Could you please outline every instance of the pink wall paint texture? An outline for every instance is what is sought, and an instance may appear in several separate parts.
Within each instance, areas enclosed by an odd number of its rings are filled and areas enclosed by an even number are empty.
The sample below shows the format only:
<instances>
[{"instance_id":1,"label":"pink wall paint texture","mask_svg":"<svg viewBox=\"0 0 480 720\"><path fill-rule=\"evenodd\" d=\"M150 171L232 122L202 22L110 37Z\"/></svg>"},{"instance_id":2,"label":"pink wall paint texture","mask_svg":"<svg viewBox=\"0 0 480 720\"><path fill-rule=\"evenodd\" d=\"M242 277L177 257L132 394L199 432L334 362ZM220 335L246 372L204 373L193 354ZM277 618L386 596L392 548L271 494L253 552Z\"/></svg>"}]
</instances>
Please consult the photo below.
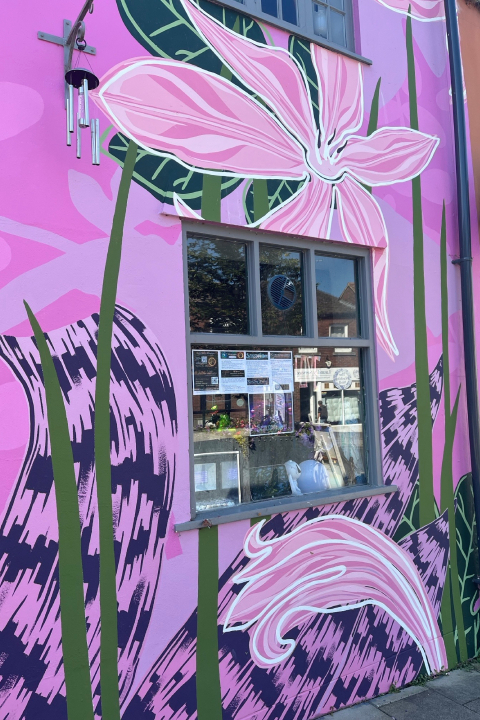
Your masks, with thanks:
<instances>
[{"instance_id":1,"label":"pink wall paint texture","mask_svg":"<svg viewBox=\"0 0 480 720\"><path fill-rule=\"evenodd\" d=\"M307 68L286 31L254 21L254 32L239 34L235 10L227 23L215 5L181 0L146 2L141 15L128 0L99 0L87 21L87 40L98 52L88 60L102 82L93 95L92 114L100 120L102 151L99 168L66 147L62 48L37 39L37 31L60 34L64 17L74 19L80 9L74 1L28 2L4 7L0 71L0 165L3 174L0 221L0 720L67 720L59 608L57 527L44 388L38 353L23 303L26 299L48 336L64 395L77 475L83 546L87 631L96 717L100 718L98 536L92 431L98 320L103 273L121 171L118 132L135 141L158 165L167 157L178 173L194 171L190 195L163 173L148 181L138 159L127 208L112 349L112 485L117 566L120 710L124 720L191 720L197 715L195 676L199 557L199 530L176 533L173 525L190 520L188 401L181 218L202 221L202 173L236 181L220 200L223 223L300 237L369 246L372 258L384 482L399 487L398 492L275 515L254 527L244 520L219 526L218 664L224 720L309 719L387 691L478 652L478 622L473 584L472 513L458 270L448 262L448 339L442 338L440 257L443 203L449 261L458 255L453 126L443 2L357 0L356 50L372 60L371 66L303 40ZM416 393L412 178L421 177L427 340L434 476L420 478ZM444 408L444 346L449 350L451 405L460 392L451 466L458 548L441 479L450 408ZM243 200L252 179L293 181L297 189L258 220L246 216ZM435 500L427 526L418 522L418 486L431 481ZM454 542L461 605L442 597ZM180 25L206 52L193 53L180 35L152 31L170 24L173 7ZM408 85L407 36L411 24L416 78L416 99ZM377 127L369 127L379 80ZM410 127L412 102L418 104L418 129Z\"/></svg>"}]
</instances>

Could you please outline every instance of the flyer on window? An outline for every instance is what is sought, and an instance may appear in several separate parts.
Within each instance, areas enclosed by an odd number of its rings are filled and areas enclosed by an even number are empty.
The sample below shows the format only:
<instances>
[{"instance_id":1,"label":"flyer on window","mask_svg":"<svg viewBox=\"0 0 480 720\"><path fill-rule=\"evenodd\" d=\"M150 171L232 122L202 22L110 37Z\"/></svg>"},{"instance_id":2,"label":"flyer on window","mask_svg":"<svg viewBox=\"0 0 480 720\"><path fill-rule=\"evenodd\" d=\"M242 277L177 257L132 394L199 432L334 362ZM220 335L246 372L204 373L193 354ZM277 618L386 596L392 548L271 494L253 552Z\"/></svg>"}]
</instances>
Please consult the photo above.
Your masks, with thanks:
<instances>
[{"instance_id":1,"label":"flyer on window","mask_svg":"<svg viewBox=\"0 0 480 720\"><path fill-rule=\"evenodd\" d=\"M292 351L274 351L226 350L192 350L193 395L218 394L243 394L282 393L293 392L294 386Z\"/></svg>"}]
</instances>

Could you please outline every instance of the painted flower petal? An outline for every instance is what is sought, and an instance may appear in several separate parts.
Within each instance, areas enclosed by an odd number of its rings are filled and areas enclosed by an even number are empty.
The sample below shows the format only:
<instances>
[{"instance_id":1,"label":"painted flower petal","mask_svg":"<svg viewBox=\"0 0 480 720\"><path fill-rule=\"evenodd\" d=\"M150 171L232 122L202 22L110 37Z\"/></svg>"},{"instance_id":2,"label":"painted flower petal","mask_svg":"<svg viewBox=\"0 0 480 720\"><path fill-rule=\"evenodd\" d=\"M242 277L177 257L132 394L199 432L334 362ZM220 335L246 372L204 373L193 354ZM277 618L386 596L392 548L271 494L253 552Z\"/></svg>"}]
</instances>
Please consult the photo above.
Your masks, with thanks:
<instances>
[{"instance_id":1,"label":"painted flower petal","mask_svg":"<svg viewBox=\"0 0 480 720\"><path fill-rule=\"evenodd\" d=\"M368 137L350 137L342 151L337 150L339 159L335 164L339 170L343 168L361 181L371 185L384 185L409 180L421 173L429 163L439 143L439 138L435 137L407 128L390 128L386 127L378 130Z\"/></svg>"},{"instance_id":2,"label":"painted flower petal","mask_svg":"<svg viewBox=\"0 0 480 720\"><path fill-rule=\"evenodd\" d=\"M203 11L196 5L187 1L183 3L194 24L202 33L209 44L222 60L243 83L264 99L289 130L296 135L306 148L314 148L317 142L317 132L305 80L300 69L289 53L282 48L258 44L230 30Z\"/></svg>"},{"instance_id":3,"label":"painted flower petal","mask_svg":"<svg viewBox=\"0 0 480 720\"><path fill-rule=\"evenodd\" d=\"M335 613L372 604L386 611L417 644L429 671L447 666L444 644L432 606L413 561L394 541L370 526L353 519L336 515L328 515L304 523L293 530L271 540L261 538L260 531L264 521L253 527L246 536L243 550L250 561L232 579L232 583L243 583L244 587L231 604L224 619L224 633L242 631L250 628L250 654L256 665L265 668L272 667L287 659L295 649L296 640L285 637L289 631L308 621L316 613Z\"/></svg>"},{"instance_id":4,"label":"painted flower petal","mask_svg":"<svg viewBox=\"0 0 480 720\"><path fill-rule=\"evenodd\" d=\"M178 216L181 217L192 219L202 220L203 219L201 215L187 205L183 200L177 193L173 193L173 201L175 210Z\"/></svg>"},{"instance_id":5,"label":"painted flower petal","mask_svg":"<svg viewBox=\"0 0 480 720\"><path fill-rule=\"evenodd\" d=\"M392 359L394 355L398 355L398 351L390 329L387 311L387 287L388 265L389 258L387 229L379 206L371 194L355 181L347 176L336 188L336 195L341 227L347 242L367 245L373 248L373 272L375 307L378 342Z\"/></svg>"},{"instance_id":6,"label":"painted flower petal","mask_svg":"<svg viewBox=\"0 0 480 720\"><path fill-rule=\"evenodd\" d=\"M332 215L332 185L326 183L314 175L298 194L274 211L260 225L261 229L316 238L328 238Z\"/></svg>"},{"instance_id":7,"label":"painted flower petal","mask_svg":"<svg viewBox=\"0 0 480 720\"><path fill-rule=\"evenodd\" d=\"M137 58L117 65L102 80L98 89L92 93L93 99L107 115L118 129L153 154L168 156L172 155L188 166L220 172L225 175L271 178L302 178L305 173L303 149L278 123L266 110L244 92L221 77L182 62L150 58Z\"/></svg>"},{"instance_id":8,"label":"painted flower petal","mask_svg":"<svg viewBox=\"0 0 480 720\"><path fill-rule=\"evenodd\" d=\"M410 7L410 13L415 19L428 22L428 21L445 20L444 0L378 0L381 4L390 9L403 14L407 15Z\"/></svg>"},{"instance_id":9,"label":"painted flower petal","mask_svg":"<svg viewBox=\"0 0 480 720\"><path fill-rule=\"evenodd\" d=\"M353 133L357 131L362 124L363 116L363 89L360 63L344 56L311 43L312 58L318 75L321 137L321 154L325 157L340 143L346 132Z\"/></svg>"}]
</instances>

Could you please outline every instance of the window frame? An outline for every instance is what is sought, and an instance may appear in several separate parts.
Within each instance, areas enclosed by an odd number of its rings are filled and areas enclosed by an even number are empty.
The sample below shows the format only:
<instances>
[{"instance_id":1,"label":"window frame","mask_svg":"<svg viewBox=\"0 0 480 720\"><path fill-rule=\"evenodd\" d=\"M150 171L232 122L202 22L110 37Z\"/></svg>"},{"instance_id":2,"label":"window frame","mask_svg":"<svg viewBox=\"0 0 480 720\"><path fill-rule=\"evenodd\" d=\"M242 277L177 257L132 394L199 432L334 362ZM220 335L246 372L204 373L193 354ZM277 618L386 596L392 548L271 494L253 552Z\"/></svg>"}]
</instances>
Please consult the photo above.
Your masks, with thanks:
<instances>
[{"instance_id":1,"label":"window frame","mask_svg":"<svg viewBox=\"0 0 480 720\"><path fill-rule=\"evenodd\" d=\"M191 520L174 525L177 532L267 515L393 492L399 489L394 485L385 485L383 481L378 393L372 267L370 250L365 247L314 240L225 226L199 221L182 219L182 252L183 256L186 346L186 364L188 383L188 413L190 512ZM331 347L333 354L335 347L358 347L362 370L365 410L364 436L368 467L368 485L336 489L300 496L292 496L240 504L234 507L197 512L196 507L194 471L193 398L191 390L192 366L192 346L199 345L222 345L226 348L238 346L266 346L290 348ZM189 235L217 237L247 244L247 291L249 306L249 335L237 335L226 333L192 333L190 329L190 314L189 309L187 241ZM302 251L304 255L304 272L305 334L300 336L262 335L259 248L261 242ZM357 294L360 311L361 336L343 338L318 335L318 325L316 299L315 253L320 253L357 260Z\"/></svg>"},{"instance_id":2,"label":"window frame","mask_svg":"<svg viewBox=\"0 0 480 720\"><path fill-rule=\"evenodd\" d=\"M343 47L314 33L313 18L313 0L297 0L297 12L298 26L279 18L265 13L261 9L261 0L222 0L211 0L217 4L229 7L240 13L260 20L271 25L278 27L293 35L297 35L328 49L350 57L367 65L371 65L372 61L358 53L355 35L354 6L355 0L345 0L345 7L347 46ZM320 4L328 4L328 0L320 0ZM311 6L311 13L307 4ZM277 5L282 1L277 0Z\"/></svg>"}]
</instances>

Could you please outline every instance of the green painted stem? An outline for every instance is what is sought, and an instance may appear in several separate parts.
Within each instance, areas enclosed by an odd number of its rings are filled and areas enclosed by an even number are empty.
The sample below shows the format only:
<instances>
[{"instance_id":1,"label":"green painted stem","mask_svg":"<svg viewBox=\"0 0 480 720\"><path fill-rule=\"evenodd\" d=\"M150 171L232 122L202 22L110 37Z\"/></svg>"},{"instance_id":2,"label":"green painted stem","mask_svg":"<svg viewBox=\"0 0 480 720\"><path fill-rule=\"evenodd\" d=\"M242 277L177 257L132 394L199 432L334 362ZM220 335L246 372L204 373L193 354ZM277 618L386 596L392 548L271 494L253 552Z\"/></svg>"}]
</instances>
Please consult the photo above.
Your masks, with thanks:
<instances>
[{"instance_id":1,"label":"green painted stem","mask_svg":"<svg viewBox=\"0 0 480 720\"><path fill-rule=\"evenodd\" d=\"M95 398L95 426L94 431L100 550L100 602L101 624L100 673L102 714L103 720L120 720L118 676L118 638L117 615L116 573L113 526L111 473L110 386L112 333L122 248L124 224L129 191L137 154L137 145L130 140L125 159L114 215L104 274L100 310L97 351L97 372Z\"/></svg>"},{"instance_id":2,"label":"green painted stem","mask_svg":"<svg viewBox=\"0 0 480 720\"><path fill-rule=\"evenodd\" d=\"M221 186L222 180L221 176L204 174L203 178L202 201L202 216L205 220L209 220L213 222L221 222Z\"/></svg>"},{"instance_id":3,"label":"green painted stem","mask_svg":"<svg viewBox=\"0 0 480 720\"><path fill-rule=\"evenodd\" d=\"M451 588L451 567L448 563L446 574L441 606L442 634L444 639L447 656L448 668L451 669L457 665L458 659L455 642L452 611Z\"/></svg>"},{"instance_id":4,"label":"green painted stem","mask_svg":"<svg viewBox=\"0 0 480 720\"><path fill-rule=\"evenodd\" d=\"M54 481L59 539L59 566L60 610L62 634L62 646L68 720L94 720L86 628L81 547L81 530L74 462L64 401L57 373L43 332L28 304L24 301L30 323L32 327L40 357L44 382Z\"/></svg>"},{"instance_id":5,"label":"green painted stem","mask_svg":"<svg viewBox=\"0 0 480 720\"><path fill-rule=\"evenodd\" d=\"M218 526L199 530L198 600L197 623L196 675L197 713L198 720L222 720L222 709L219 667L218 642Z\"/></svg>"},{"instance_id":6,"label":"green painted stem","mask_svg":"<svg viewBox=\"0 0 480 720\"><path fill-rule=\"evenodd\" d=\"M448 508L450 553L451 587L457 630L460 661L468 660L468 654L465 634L458 572L457 543L452 463L453 457L453 448L456 426L460 389L458 390L453 410L451 411L450 373L449 358L449 319L448 298L446 213L444 202L442 215L441 236L441 306L442 328L442 343L444 382L445 439L441 473L441 512ZM449 606L451 611L450 597L442 604L442 619L444 610L444 603L447 612ZM447 594L445 586L444 596Z\"/></svg>"},{"instance_id":7,"label":"green painted stem","mask_svg":"<svg viewBox=\"0 0 480 720\"><path fill-rule=\"evenodd\" d=\"M266 215L269 211L269 203L267 181L266 179L253 179L253 193L254 215L254 221L256 222Z\"/></svg>"},{"instance_id":8,"label":"green painted stem","mask_svg":"<svg viewBox=\"0 0 480 720\"><path fill-rule=\"evenodd\" d=\"M424 249L421 181L419 176L412 180L413 221L413 262L414 285L415 357L417 401L419 475L419 518L420 526L426 525L435 519L435 504L433 482L432 426L428 358L426 310L425 308ZM408 15L406 25L406 39L409 97L410 115L410 127L415 130L419 130L415 66L412 30L412 17Z\"/></svg>"}]
</instances>

